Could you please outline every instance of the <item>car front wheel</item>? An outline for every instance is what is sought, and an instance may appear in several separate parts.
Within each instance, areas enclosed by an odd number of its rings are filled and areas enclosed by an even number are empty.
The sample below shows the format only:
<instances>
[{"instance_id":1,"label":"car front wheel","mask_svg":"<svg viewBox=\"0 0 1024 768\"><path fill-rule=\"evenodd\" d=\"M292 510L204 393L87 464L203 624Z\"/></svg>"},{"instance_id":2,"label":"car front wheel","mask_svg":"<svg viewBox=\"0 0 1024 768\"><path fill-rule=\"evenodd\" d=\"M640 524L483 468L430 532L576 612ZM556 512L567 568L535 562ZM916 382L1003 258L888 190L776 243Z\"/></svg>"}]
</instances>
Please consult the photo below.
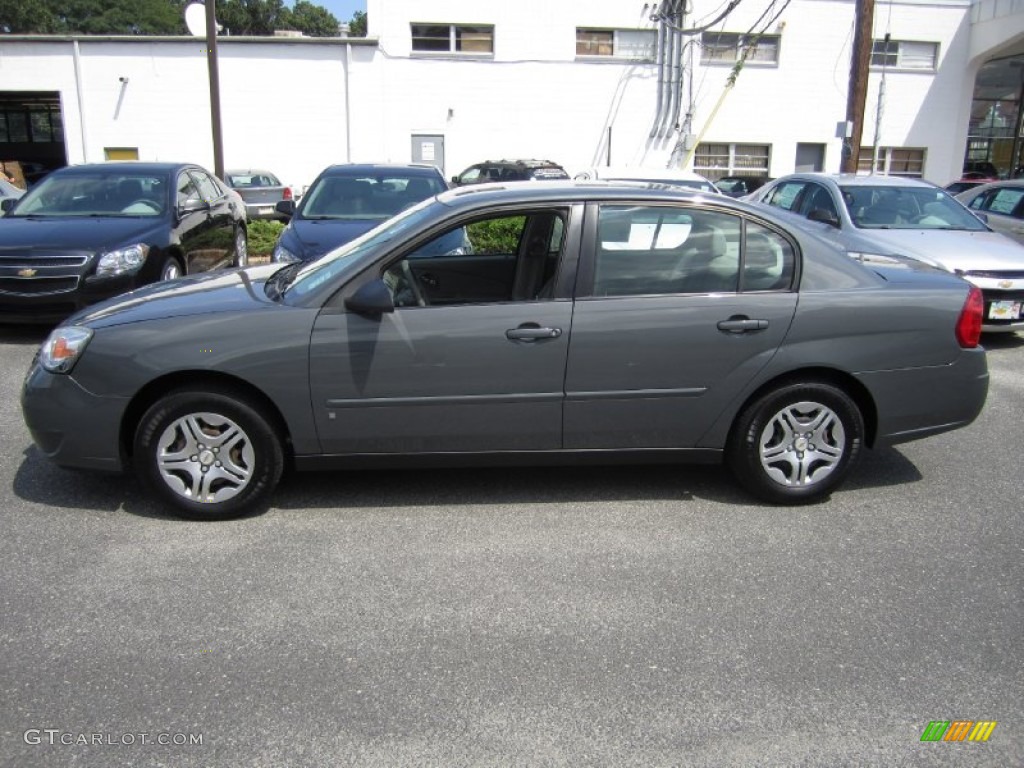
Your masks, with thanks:
<instances>
[{"instance_id":1,"label":"car front wheel","mask_svg":"<svg viewBox=\"0 0 1024 768\"><path fill-rule=\"evenodd\" d=\"M228 392L179 390L165 396L151 406L139 423L134 442L134 462L137 473L161 498L175 507L178 514L192 519L217 520L242 515L265 504L279 481L284 464L281 440L260 408Z\"/></svg>"},{"instance_id":2,"label":"car front wheel","mask_svg":"<svg viewBox=\"0 0 1024 768\"><path fill-rule=\"evenodd\" d=\"M179 262L174 256L167 256L161 265L160 270L160 275L159 280L164 281L174 279L182 276L183 272Z\"/></svg>"},{"instance_id":3,"label":"car front wheel","mask_svg":"<svg viewBox=\"0 0 1024 768\"><path fill-rule=\"evenodd\" d=\"M839 486L860 457L864 438L864 419L856 403L839 387L821 382L805 382L786 385L768 392L749 404L738 417L726 448L726 463L740 485L757 497L773 503L794 504L814 502L825 497Z\"/></svg>"},{"instance_id":4,"label":"car front wheel","mask_svg":"<svg viewBox=\"0 0 1024 768\"><path fill-rule=\"evenodd\" d=\"M237 267L247 267L249 262L247 244L247 235L245 229L240 226L236 229L234 245L235 259L234 265Z\"/></svg>"}]
</instances>

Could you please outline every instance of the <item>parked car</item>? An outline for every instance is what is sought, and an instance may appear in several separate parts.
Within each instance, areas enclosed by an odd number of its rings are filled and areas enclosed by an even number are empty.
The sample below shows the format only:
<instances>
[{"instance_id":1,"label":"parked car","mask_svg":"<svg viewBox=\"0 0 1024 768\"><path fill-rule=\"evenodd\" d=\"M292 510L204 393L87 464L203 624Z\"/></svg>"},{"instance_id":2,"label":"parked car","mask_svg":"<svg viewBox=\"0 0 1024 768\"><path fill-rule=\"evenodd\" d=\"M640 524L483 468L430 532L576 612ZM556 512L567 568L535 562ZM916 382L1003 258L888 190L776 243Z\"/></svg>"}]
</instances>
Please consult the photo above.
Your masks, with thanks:
<instances>
[{"instance_id":1,"label":"parked car","mask_svg":"<svg viewBox=\"0 0 1024 768\"><path fill-rule=\"evenodd\" d=\"M24 195L24 190L18 187L12 183L4 179L0 179L0 203L4 200L16 200ZM0 217L5 213L1 210L0 210Z\"/></svg>"},{"instance_id":2,"label":"parked car","mask_svg":"<svg viewBox=\"0 0 1024 768\"><path fill-rule=\"evenodd\" d=\"M237 192L244 201L248 219L266 219L287 220L287 217L276 210L276 204L280 201L294 200L295 196L292 188L282 183L276 175L266 170L229 170L225 172L225 180L228 186Z\"/></svg>"},{"instance_id":3,"label":"parked car","mask_svg":"<svg viewBox=\"0 0 1024 768\"><path fill-rule=\"evenodd\" d=\"M643 182L664 184L718 194L719 190L715 184L706 178L698 174L680 169L651 168L639 167L595 167L576 173L573 179L580 180L599 180Z\"/></svg>"},{"instance_id":4,"label":"parked car","mask_svg":"<svg viewBox=\"0 0 1024 768\"><path fill-rule=\"evenodd\" d=\"M771 180L768 176L750 175L734 175L720 178L715 182L717 187L724 194L736 198L744 197L756 191Z\"/></svg>"},{"instance_id":5,"label":"parked car","mask_svg":"<svg viewBox=\"0 0 1024 768\"><path fill-rule=\"evenodd\" d=\"M984 221L993 229L1024 245L1024 179L994 182L980 185L964 191L957 195L957 199L977 214L981 215ZM1024 302L1024 291L1019 298Z\"/></svg>"},{"instance_id":6,"label":"parked car","mask_svg":"<svg viewBox=\"0 0 1024 768\"><path fill-rule=\"evenodd\" d=\"M969 179L962 179L949 183L943 188L951 195L956 196L962 192L989 183L987 180Z\"/></svg>"},{"instance_id":7,"label":"parked car","mask_svg":"<svg viewBox=\"0 0 1024 768\"><path fill-rule=\"evenodd\" d=\"M291 200L277 203L277 211L289 219L289 223L280 236L273 252L272 261L284 263L313 260L361 235L401 210L446 190L448 186L442 174L435 166L416 164L345 164L331 166L320 173L297 206Z\"/></svg>"},{"instance_id":8,"label":"parked car","mask_svg":"<svg viewBox=\"0 0 1024 768\"><path fill-rule=\"evenodd\" d=\"M25 379L20 402L38 450L60 465L110 471L133 467L155 494L185 516L215 520L265 506L286 465L302 469L619 461L725 461L743 488L771 503L819 501L840 486L865 448L890 445L962 427L976 418L986 398L988 377L984 350L978 344L982 314L981 292L958 277L900 256L859 261L776 214L722 197L645 185L549 184L493 185L468 194L455 189L395 215L379 227L313 263L259 266L152 286L78 314L49 335ZM431 245L464 229L477 246L471 254L447 255Z\"/></svg>"},{"instance_id":9,"label":"parked car","mask_svg":"<svg viewBox=\"0 0 1024 768\"><path fill-rule=\"evenodd\" d=\"M475 164L467 168L461 173L451 178L454 186L491 182L568 180L570 176L561 165L549 160L523 159L489 161Z\"/></svg>"},{"instance_id":10,"label":"parked car","mask_svg":"<svg viewBox=\"0 0 1024 768\"><path fill-rule=\"evenodd\" d=\"M69 166L48 175L20 199L0 202L6 214L0 221L0 321L53 322L95 302L150 283L192 273L247 263L247 237L244 207L214 175L193 164L125 162Z\"/></svg>"},{"instance_id":11,"label":"parked car","mask_svg":"<svg viewBox=\"0 0 1024 768\"><path fill-rule=\"evenodd\" d=\"M963 276L982 290L985 303L985 332L1024 330L1024 248L989 227L941 188L920 180L899 177L814 174L795 174L777 179L756 192L752 199L790 218L847 250L853 256L903 254Z\"/></svg>"}]
</instances>

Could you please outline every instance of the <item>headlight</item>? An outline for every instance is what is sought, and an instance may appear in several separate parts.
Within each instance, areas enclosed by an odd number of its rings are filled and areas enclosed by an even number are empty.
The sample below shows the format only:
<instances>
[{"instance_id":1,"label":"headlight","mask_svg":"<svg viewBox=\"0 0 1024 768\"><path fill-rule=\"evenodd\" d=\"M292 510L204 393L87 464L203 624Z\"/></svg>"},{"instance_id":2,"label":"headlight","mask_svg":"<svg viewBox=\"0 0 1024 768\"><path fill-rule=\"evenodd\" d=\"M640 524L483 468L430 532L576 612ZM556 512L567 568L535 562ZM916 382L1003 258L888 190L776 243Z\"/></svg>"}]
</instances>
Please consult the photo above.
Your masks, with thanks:
<instances>
[{"instance_id":1,"label":"headlight","mask_svg":"<svg viewBox=\"0 0 1024 768\"><path fill-rule=\"evenodd\" d=\"M39 362L45 370L54 373L66 374L70 372L81 355L93 335L93 330L77 326L69 326L56 328L42 345L39 355Z\"/></svg>"},{"instance_id":2,"label":"headlight","mask_svg":"<svg viewBox=\"0 0 1024 768\"><path fill-rule=\"evenodd\" d=\"M297 262L301 259L286 248L279 244L275 246L271 261L284 264Z\"/></svg>"},{"instance_id":3,"label":"headlight","mask_svg":"<svg viewBox=\"0 0 1024 768\"><path fill-rule=\"evenodd\" d=\"M97 277L107 277L130 273L138 271L144 263L149 251L149 246L144 244L137 244L102 254L98 263L96 273Z\"/></svg>"}]
</instances>

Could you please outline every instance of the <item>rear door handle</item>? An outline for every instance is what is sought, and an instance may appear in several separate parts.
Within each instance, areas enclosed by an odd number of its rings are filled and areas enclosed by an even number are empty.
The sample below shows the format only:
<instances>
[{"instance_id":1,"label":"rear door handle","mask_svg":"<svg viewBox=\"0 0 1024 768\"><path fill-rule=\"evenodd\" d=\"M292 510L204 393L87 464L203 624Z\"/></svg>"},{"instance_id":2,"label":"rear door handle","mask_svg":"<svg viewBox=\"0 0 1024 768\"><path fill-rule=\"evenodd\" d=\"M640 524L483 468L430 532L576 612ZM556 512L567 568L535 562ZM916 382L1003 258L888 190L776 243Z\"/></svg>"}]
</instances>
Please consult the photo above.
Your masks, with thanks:
<instances>
[{"instance_id":1,"label":"rear door handle","mask_svg":"<svg viewBox=\"0 0 1024 768\"><path fill-rule=\"evenodd\" d=\"M744 317L734 317L724 321L720 321L716 324L719 330L733 333L742 333L767 329L769 325L768 319L752 319Z\"/></svg>"},{"instance_id":2,"label":"rear door handle","mask_svg":"<svg viewBox=\"0 0 1024 768\"><path fill-rule=\"evenodd\" d=\"M537 340L558 338L562 333L562 329L553 327L526 326L513 329L508 329L505 333L507 339L512 340L533 341Z\"/></svg>"}]
</instances>

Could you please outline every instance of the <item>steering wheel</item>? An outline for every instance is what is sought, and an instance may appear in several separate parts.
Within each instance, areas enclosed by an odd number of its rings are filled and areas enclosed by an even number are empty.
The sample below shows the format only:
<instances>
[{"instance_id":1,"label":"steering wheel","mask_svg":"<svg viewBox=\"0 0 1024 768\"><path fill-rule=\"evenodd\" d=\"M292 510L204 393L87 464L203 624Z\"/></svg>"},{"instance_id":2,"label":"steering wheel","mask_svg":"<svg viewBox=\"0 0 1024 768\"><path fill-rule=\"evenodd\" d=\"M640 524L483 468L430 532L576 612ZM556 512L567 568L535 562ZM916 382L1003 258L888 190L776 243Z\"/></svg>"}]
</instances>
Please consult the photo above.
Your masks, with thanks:
<instances>
[{"instance_id":1,"label":"steering wheel","mask_svg":"<svg viewBox=\"0 0 1024 768\"><path fill-rule=\"evenodd\" d=\"M145 198L141 198L133 201L124 207L121 211L125 211L136 206L141 206L148 208L154 212L158 213L162 210L160 204L150 199Z\"/></svg>"},{"instance_id":2,"label":"steering wheel","mask_svg":"<svg viewBox=\"0 0 1024 768\"><path fill-rule=\"evenodd\" d=\"M403 276L407 282L418 306L427 306L427 303L421 291L410 267L408 259L403 259L400 263Z\"/></svg>"}]
</instances>

